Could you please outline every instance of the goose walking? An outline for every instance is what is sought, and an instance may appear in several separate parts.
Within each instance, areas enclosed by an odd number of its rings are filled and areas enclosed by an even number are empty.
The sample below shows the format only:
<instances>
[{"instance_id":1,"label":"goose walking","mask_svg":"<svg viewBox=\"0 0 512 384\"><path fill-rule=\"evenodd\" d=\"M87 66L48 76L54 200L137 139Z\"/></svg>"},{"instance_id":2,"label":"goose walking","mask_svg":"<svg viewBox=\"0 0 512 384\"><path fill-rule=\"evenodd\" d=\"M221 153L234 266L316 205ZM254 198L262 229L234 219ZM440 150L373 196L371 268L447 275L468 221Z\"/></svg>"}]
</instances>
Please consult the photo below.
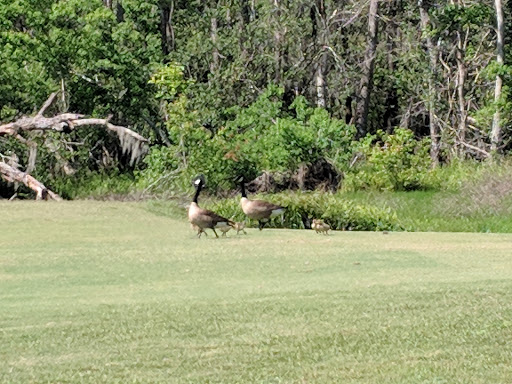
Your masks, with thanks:
<instances>
[{"instance_id":1,"label":"goose walking","mask_svg":"<svg viewBox=\"0 0 512 384\"><path fill-rule=\"evenodd\" d=\"M200 175L194 180L194 184L196 191L193 200L188 209L188 216L190 224L197 226L200 230L198 233L198 238L200 235L204 230L208 228L212 229L218 239L219 237L215 229L219 229L229 227L233 227L235 223L234 222L206 209L200 208L198 204L198 197L205 183L204 176Z\"/></svg>"},{"instance_id":2,"label":"goose walking","mask_svg":"<svg viewBox=\"0 0 512 384\"><path fill-rule=\"evenodd\" d=\"M244 177L240 178L241 190L241 206L243 211L245 215L251 219L258 221L258 226L261 231L269 219L277 216L283 214L286 208L266 201L260 200L252 200L248 199L246 194L245 187L245 182Z\"/></svg>"}]
</instances>

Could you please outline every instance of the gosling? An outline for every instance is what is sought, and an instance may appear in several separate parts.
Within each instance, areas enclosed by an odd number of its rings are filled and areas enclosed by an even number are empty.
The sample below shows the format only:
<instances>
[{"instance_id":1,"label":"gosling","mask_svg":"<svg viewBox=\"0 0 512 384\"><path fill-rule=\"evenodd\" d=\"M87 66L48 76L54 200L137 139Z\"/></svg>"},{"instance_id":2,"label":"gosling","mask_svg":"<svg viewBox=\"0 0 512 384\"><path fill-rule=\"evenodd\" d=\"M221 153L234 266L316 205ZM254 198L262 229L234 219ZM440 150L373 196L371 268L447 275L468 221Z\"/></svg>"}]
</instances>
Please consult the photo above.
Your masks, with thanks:
<instances>
[{"instance_id":1,"label":"gosling","mask_svg":"<svg viewBox=\"0 0 512 384\"><path fill-rule=\"evenodd\" d=\"M236 222L233 228L237 231L237 235L241 232L243 232L244 234L248 234L247 233L244 228L245 228L245 222Z\"/></svg>"},{"instance_id":2,"label":"gosling","mask_svg":"<svg viewBox=\"0 0 512 384\"><path fill-rule=\"evenodd\" d=\"M195 231L197 233L197 237L200 238L202 234L205 234L207 237L208 235L203 229L196 225L192 223L190 225L191 229Z\"/></svg>"},{"instance_id":3,"label":"gosling","mask_svg":"<svg viewBox=\"0 0 512 384\"><path fill-rule=\"evenodd\" d=\"M245 227L245 223L243 222L235 222L233 226L234 227L221 227L219 228L222 233L221 237L222 236L226 236L226 233L232 228L237 231L237 236L240 232L244 232L242 233L247 234L244 229Z\"/></svg>"},{"instance_id":4,"label":"gosling","mask_svg":"<svg viewBox=\"0 0 512 384\"><path fill-rule=\"evenodd\" d=\"M231 226L227 226L225 227L219 227L219 229L222 233L222 235L220 236L227 237L226 233L232 229L232 227Z\"/></svg>"},{"instance_id":5,"label":"gosling","mask_svg":"<svg viewBox=\"0 0 512 384\"><path fill-rule=\"evenodd\" d=\"M328 235L328 231L330 230L330 225L326 223L321 219L313 219L312 229L314 229L317 234L320 233L324 233L322 234Z\"/></svg>"}]
</instances>

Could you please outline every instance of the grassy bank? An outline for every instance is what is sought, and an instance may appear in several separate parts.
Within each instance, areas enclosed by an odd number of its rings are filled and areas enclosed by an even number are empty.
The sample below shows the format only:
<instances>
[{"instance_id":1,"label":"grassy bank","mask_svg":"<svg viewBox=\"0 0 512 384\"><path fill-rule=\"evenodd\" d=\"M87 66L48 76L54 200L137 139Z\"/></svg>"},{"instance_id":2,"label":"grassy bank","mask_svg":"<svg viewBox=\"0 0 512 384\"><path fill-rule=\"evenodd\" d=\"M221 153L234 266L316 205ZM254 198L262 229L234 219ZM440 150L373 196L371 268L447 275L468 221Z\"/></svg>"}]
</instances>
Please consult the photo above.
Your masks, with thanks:
<instances>
[{"instance_id":1,"label":"grassy bank","mask_svg":"<svg viewBox=\"0 0 512 384\"><path fill-rule=\"evenodd\" d=\"M361 220L354 212L344 211L344 207L365 213L363 217L369 222L378 221L371 213L376 212L383 212L394 226L410 232L470 232L493 233L512 233L512 198L508 195L498 199L494 195L472 197L469 193L430 191L414 191L410 192L378 192L338 193L333 196L324 196L316 192L312 193L290 192L262 197L291 208L282 224L292 228L292 224L301 223L300 216L297 212L297 207L303 207L303 211L308 214L309 218L320 217L327 211L332 211L333 205L327 204L332 201L339 201L338 213L342 224L344 219ZM235 220L243 220L244 216L239 205L239 196L226 199L209 199L205 196L201 198L201 204ZM185 218L185 207L188 201L186 196L179 205L174 201L150 201L145 203L148 210L156 214ZM311 214L311 207L316 207L317 214ZM294 220L289 219L291 215L299 216ZM281 225L280 219L274 222ZM317 208L320 204L324 208Z\"/></svg>"},{"instance_id":2,"label":"grassy bank","mask_svg":"<svg viewBox=\"0 0 512 384\"><path fill-rule=\"evenodd\" d=\"M46 204L30 202L0 202L3 221L0 251L0 383L92 382L117 383L236 383L423 383L427 382L472 383L507 383L511 375L510 319L512 314L512 260L510 256L511 234L335 232L326 237L307 230L248 230L248 235L196 239L184 219L149 212L146 203L85 202Z\"/></svg>"},{"instance_id":3,"label":"grassy bank","mask_svg":"<svg viewBox=\"0 0 512 384\"><path fill-rule=\"evenodd\" d=\"M512 233L512 201L509 196L496 201L478 195L474 199L464 193L454 192L420 191L412 192L362 192L343 195L345 198L357 204L370 204L379 207L390 207L396 214L400 225L406 230L410 231L463 232L479 232Z\"/></svg>"}]
</instances>

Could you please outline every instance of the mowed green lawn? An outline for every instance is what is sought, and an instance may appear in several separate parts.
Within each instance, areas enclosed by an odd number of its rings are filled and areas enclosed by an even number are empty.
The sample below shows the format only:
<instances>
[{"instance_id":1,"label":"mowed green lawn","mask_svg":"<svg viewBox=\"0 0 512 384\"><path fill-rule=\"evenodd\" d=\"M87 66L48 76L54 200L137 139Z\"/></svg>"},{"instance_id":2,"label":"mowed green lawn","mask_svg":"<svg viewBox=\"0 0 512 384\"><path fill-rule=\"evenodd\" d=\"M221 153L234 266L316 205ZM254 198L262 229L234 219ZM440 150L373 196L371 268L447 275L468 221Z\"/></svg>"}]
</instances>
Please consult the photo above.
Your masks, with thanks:
<instances>
[{"instance_id":1,"label":"mowed green lawn","mask_svg":"<svg viewBox=\"0 0 512 384\"><path fill-rule=\"evenodd\" d=\"M248 230L248 235L228 234L229 238L196 238L186 221L148 212L146 203L79 202L51 203L25 202L0 202L0 383L479 383L510 383L512 379L512 234L332 232L328 237L305 230Z\"/></svg>"}]
</instances>

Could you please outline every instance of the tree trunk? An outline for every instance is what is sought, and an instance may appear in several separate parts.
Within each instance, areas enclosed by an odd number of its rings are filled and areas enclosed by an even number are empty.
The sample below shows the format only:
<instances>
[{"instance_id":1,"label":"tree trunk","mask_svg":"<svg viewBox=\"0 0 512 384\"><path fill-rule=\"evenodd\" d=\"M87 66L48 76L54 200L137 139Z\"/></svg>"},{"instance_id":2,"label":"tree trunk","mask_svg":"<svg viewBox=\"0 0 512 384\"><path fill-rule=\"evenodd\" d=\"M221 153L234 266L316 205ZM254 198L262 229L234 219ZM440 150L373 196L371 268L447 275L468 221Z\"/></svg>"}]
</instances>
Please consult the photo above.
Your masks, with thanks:
<instances>
[{"instance_id":1,"label":"tree trunk","mask_svg":"<svg viewBox=\"0 0 512 384\"><path fill-rule=\"evenodd\" d=\"M495 0L495 4L497 20L497 63L501 66L504 62L504 25L502 4L502 0ZM497 104L493 118L491 134L491 153L495 153L497 151L501 141L501 126L499 106ZM496 76L495 93L495 103L498 103L501 97L502 85L502 78L499 74Z\"/></svg>"},{"instance_id":2,"label":"tree trunk","mask_svg":"<svg viewBox=\"0 0 512 384\"><path fill-rule=\"evenodd\" d=\"M217 19L215 15L212 15L210 21L211 26L210 29L210 37L212 45L212 61L210 65L210 70L213 74L218 70L219 66L220 59L220 55L218 49L218 30ZM213 12L213 7L212 10Z\"/></svg>"},{"instance_id":3,"label":"tree trunk","mask_svg":"<svg viewBox=\"0 0 512 384\"><path fill-rule=\"evenodd\" d=\"M120 0L118 0L116 6L116 19L118 23L120 23L124 22L124 17L125 11L122 5Z\"/></svg>"},{"instance_id":4,"label":"tree trunk","mask_svg":"<svg viewBox=\"0 0 512 384\"><path fill-rule=\"evenodd\" d=\"M315 76L316 91L317 99L317 104L316 102L318 108L326 108L326 90L325 73L325 69L327 60L326 53L322 52L317 68Z\"/></svg>"},{"instance_id":5,"label":"tree trunk","mask_svg":"<svg viewBox=\"0 0 512 384\"><path fill-rule=\"evenodd\" d=\"M240 0L240 17L238 33L238 40L240 56L242 62L246 62L248 55L247 51L246 42L249 40L247 34L247 27L251 21L252 15L250 6L248 0Z\"/></svg>"},{"instance_id":6,"label":"tree trunk","mask_svg":"<svg viewBox=\"0 0 512 384\"><path fill-rule=\"evenodd\" d=\"M397 48L397 42L401 40L399 25L396 23L399 5L396 1L389 1L387 7L386 15L391 19L386 24L383 31L385 33L387 61L389 74L394 74L396 69L395 64ZM382 118L382 127L389 133L391 133L396 125L399 108L398 92L395 85L392 82L386 96L385 109Z\"/></svg>"},{"instance_id":7,"label":"tree trunk","mask_svg":"<svg viewBox=\"0 0 512 384\"><path fill-rule=\"evenodd\" d=\"M368 24L368 45L365 56L365 60L363 64L363 74L361 82L360 99L358 103L357 112L358 117L357 124L358 137L364 137L368 131L367 127L369 106L370 102L371 93L373 85L373 76L375 64L376 52L378 41L378 19L377 17L379 0L370 0Z\"/></svg>"},{"instance_id":8,"label":"tree trunk","mask_svg":"<svg viewBox=\"0 0 512 384\"><path fill-rule=\"evenodd\" d=\"M421 27L423 35L426 36L426 42L429 59L430 68L428 78L428 94L427 107L429 114L429 129L431 142L430 149L430 154L432 167L436 167L439 163L440 143L440 139L439 128L435 110L436 106L437 91L435 82L437 71L437 50L431 38L428 33L428 27L430 24L430 18L428 13L424 6L423 0L419 0L418 2L420 13Z\"/></svg>"},{"instance_id":9,"label":"tree trunk","mask_svg":"<svg viewBox=\"0 0 512 384\"><path fill-rule=\"evenodd\" d=\"M274 53L275 71L274 80L276 84L280 84L282 79L282 69L283 71L282 54L281 50L282 48L282 41L283 37L281 31L281 9L280 0L271 0L275 8L274 12L275 16L274 25L274 42L275 46L274 49Z\"/></svg>"},{"instance_id":10,"label":"tree trunk","mask_svg":"<svg viewBox=\"0 0 512 384\"><path fill-rule=\"evenodd\" d=\"M327 103L326 100L326 94L327 86L326 82L327 68L327 54L326 49L328 38L328 30L324 2L323 0L317 0L314 6L313 5L315 12L311 12L313 28L313 37L316 45L320 51L315 73L316 101L317 107L322 108L326 108Z\"/></svg>"},{"instance_id":11,"label":"tree trunk","mask_svg":"<svg viewBox=\"0 0 512 384\"><path fill-rule=\"evenodd\" d=\"M463 147L466 142L467 120L467 115L465 95L465 82L467 74L467 70L464 59L464 45L461 34L461 31L457 31L457 36L456 58L457 66L457 93L458 99L459 119L457 133L456 149L458 156L462 157L464 153Z\"/></svg>"},{"instance_id":12,"label":"tree trunk","mask_svg":"<svg viewBox=\"0 0 512 384\"><path fill-rule=\"evenodd\" d=\"M166 56L174 49L175 40L174 31L173 27L172 20L174 9L174 1L172 0L169 2L161 3L160 8L160 24L161 44L163 55Z\"/></svg>"},{"instance_id":13,"label":"tree trunk","mask_svg":"<svg viewBox=\"0 0 512 384\"><path fill-rule=\"evenodd\" d=\"M114 6L115 8L115 13L117 22L120 23L124 21L124 14L125 12L120 0L115 1L111 0L103 0L104 5L112 10L114 10Z\"/></svg>"}]
</instances>

